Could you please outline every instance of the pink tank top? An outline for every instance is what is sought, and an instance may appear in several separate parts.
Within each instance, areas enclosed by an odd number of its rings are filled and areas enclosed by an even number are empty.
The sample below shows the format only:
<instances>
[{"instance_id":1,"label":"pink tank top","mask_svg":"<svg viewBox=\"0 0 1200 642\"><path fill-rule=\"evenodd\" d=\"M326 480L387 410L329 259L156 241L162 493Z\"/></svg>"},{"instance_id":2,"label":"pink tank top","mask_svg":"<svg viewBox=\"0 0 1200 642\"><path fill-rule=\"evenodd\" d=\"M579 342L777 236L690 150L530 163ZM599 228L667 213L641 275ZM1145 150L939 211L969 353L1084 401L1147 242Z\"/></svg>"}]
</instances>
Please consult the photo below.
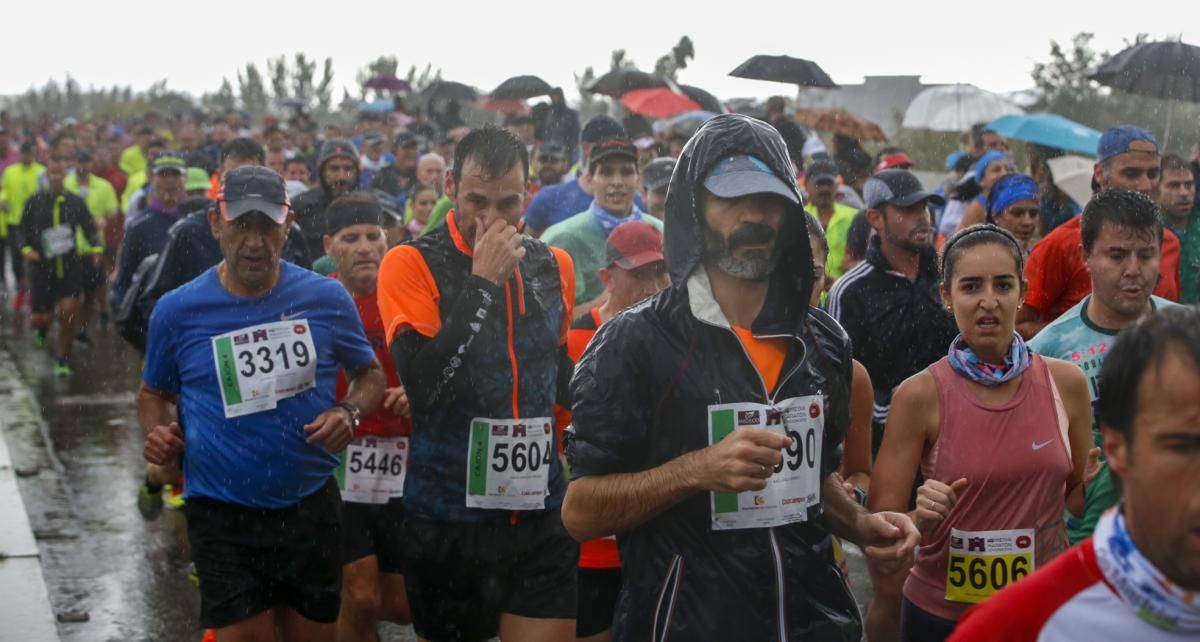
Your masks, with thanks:
<instances>
[{"instance_id":1,"label":"pink tank top","mask_svg":"<svg viewBox=\"0 0 1200 642\"><path fill-rule=\"evenodd\" d=\"M967 379L954 372L945 357L929 368L937 385L940 414L939 437L921 461L924 477L948 484L965 477L970 482L947 518L924 539L903 589L904 596L921 609L942 619L955 620L972 604L945 600L950 534L952 528L962 531L1035 530L1034 566L1039 569L1068 547L1064 518L1066 484L1073 468L1067 434L1068 418L1046 363L1035 353L1031 364L1022 377L1017 392L1005 404L987 405L975 398Z\"/></svg>"}]
</instances>

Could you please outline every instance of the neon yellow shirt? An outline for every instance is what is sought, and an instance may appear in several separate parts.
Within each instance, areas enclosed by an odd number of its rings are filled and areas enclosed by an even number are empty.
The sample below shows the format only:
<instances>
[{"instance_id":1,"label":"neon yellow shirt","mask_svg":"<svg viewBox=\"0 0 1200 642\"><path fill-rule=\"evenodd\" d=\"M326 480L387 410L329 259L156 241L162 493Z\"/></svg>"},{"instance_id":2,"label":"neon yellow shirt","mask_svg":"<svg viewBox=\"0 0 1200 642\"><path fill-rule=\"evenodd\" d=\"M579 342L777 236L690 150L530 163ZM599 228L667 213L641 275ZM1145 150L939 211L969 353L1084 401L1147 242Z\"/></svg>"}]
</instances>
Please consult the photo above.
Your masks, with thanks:
<instances>
[{"instance_id":1,"label":"neon yellow shirt","mask_svg":"<svg viewBox=\"0 0 1200 642\"><path fill-rule=\"evenodd\" d=\"M826 266L826 277L831 280L839 278L844 272L842 268L849 228L858 211L854 208L835 201L834 206L834 212L826 226L826 236L829 248ZM804 208L808 212L819 218L818 210L815 205L809 204Z\"/></svg>"},{"instance_id":2,"label":"neon yellow shirt","mask_svg":"<svg viewBox=\"0 0 1200 642\"><path fill-rule=\"evenodd\" d=\"M118 168L132 179L135 174L144 174L148 166L148 161L139 145L135 144L123 150L119 157Z\"/></svg>"},{"instance_id":3,"label":"neon yellow shirt","mask_svg":"<svg viewBox=\"0 0 1200 642\"><path fill-rule=\"evenodd\" d=\"M124 191L121 197L121 210L127 212L133 197L147 184L148 180L147 173L144 171L130 175Z\"/></svg>"},{"instance_id":4,"label":"neon yellow shirt","mask_svg":"<svg viewBox=\"0 0 1200 642\"><path fill-rule=\"evenodd\" d=\"M39 189L39 178L46 168L40 164L35 162L27 166L20 163L16 163L6 168L0 180L0 191L4 196L4 201L8 207L7 215L0 218L0 237L7 238L8 227L19 225L26 201Z\"/></svg>"}]
</instances>

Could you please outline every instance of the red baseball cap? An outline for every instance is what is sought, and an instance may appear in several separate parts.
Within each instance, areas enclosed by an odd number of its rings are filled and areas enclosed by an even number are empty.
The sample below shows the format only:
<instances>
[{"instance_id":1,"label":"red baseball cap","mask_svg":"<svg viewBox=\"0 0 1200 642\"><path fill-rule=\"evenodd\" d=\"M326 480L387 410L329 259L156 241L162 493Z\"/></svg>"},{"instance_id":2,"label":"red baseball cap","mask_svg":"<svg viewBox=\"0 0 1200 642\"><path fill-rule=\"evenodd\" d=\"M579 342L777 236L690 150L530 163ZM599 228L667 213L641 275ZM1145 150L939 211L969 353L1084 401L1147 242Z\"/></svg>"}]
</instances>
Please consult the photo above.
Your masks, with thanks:
<instances>
[{"instance_id":1,"label":"red baseball cap","mask_svg":"<svg viewBox=\"0 0 1200 642\"><path fill-rule=\"evenodd\" d=\"M656 262L664 261L663 236L661 232L651 225L642 221L632 221L618 225L608 238L606 246L606 265L610 267L614 265L622 269L631 270Z\"/></svg>"},{"instance_id":2,"label":"red baseball cap","mask_svg":"<svg viewBox=\"0 0 1200 642\"><path fill-rule=\"evenodd\" d=\"M877 171L896 168L908 169L915 165L913 159L907 154L903 152L888 154L881 157L875 169Z\"/></svg>"}]
</instances>

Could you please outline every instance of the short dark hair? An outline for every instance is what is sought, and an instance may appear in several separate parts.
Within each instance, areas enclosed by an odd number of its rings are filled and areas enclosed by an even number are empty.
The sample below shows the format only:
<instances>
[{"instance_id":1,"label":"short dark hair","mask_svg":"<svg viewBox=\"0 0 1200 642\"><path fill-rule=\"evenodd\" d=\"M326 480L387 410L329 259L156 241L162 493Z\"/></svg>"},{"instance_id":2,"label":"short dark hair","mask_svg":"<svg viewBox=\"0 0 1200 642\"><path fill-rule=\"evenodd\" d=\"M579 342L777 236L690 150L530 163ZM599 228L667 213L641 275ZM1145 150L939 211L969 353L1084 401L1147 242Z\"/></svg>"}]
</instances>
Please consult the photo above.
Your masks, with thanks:
<instances>
[{"instance_id":1,"label":"short dark hair","mask_svg":"<svg viewBox=\"0 0 1200 642\"><path fill-rule=\"evenodd\" d=\"M969 226L956 232L945 244L941 259L941 283L944 288L950 289L956 264L966 250L983 245L997 245L1006 249L1014 259L1018 278L1023 280L1024 266L1024 250L1013 234L1007 230L994 224L987 223Z\"/></svg>"},{"instance_id":2,"label":"short dark hair","mask_svg":"<svg viewBox=\"0 0 1200 642\"><path fill-rule=\"evenodd\" d=\"M983 146L983 139L986 134L999 134L993 129L989 128L983 124L977 124L972 126L971 131L971 135L973 146L977 148Z\"/></svg>"},{"instance_id":3,"label":"short dark hair","mask_svg":"<svg viewBox=\"0 0 1200 642\"><path fill-rule=\"evenodd\" d=\"M1136 235L1156 238L1161 248L1163 229L1159 206L1150 198L1140 193L1122 189L1107 189L1098 193L1088 202L1083 211L1081 223L1081 240L1084 251L1090 254L1104 223L1109 223Z\"/></svg>"},{"instance_id":4,"label":"short dark hair","mask_svg":"<svg viewBox=\"0 0 1200 642\"><path fill-rule=\"evenodd\" d=\"M225 158L232 157L244 159L255 159L259 165L265 164L265 152L263 147L251 139L242 137L233 139L225 143L221 149L221 157L222 163Z\"/></svg>"},{"instance_id":5,"label":"short dark hair","mask_svg":"<svg viewBox=\"0 0 1200 642\"><path fill-rule=\"evenodd\" d=\"M482 170L485 179L494 179L506 173L519 163L521 167L524 180L528 181L529 168L530 164L528 152L523 142L513 133L505 129L489 124L471 131L456 145L452 173L453 181L456 186L461 182L462 170L467 159L474 159Z\"/></svg>"},{"instance_id":6,"label":"short dark hair","mask_svg":"<svg viewBox=\"0 0 1200 642\"><path fill-rule=\"evenodd\" d=\"M1175 154L1167 154L1161 157L1160 164L1160 170L1163 174L1169 171L1183 171L1192 172L1192 168L1190 164L1181 157Z\"/></svg>"},{"instance_id":7,"label":"short dark hair","mask_svg":"<svg viewBox=\"0 0 1200 642\"><path fill-rule=\"evenodd\" d=\"M1101 367L1096 408L1099 422L1121 433L1131 444L1133 435L1134 420L1137 415L1139 385L1148 369L1159 367L1168 353L1183 354L1191 359L1193 366L1200 368L1200 309L1188 305L1164 309L1151 315L1122 332L1111 346Z\"/></svg>"},{"instance_id":8,"label":"short dark hair","mask_svg":"<svg viewBox=\"0 0 1200 642\"><path fill-rule=\"evenodd\" d=\"M290 165L295 164L299 164L304 165L307 169L309 165L308 159L303 156L297 155L290 158L286 159L284 165L285 169Z\"/></svg>"}]
</instances>

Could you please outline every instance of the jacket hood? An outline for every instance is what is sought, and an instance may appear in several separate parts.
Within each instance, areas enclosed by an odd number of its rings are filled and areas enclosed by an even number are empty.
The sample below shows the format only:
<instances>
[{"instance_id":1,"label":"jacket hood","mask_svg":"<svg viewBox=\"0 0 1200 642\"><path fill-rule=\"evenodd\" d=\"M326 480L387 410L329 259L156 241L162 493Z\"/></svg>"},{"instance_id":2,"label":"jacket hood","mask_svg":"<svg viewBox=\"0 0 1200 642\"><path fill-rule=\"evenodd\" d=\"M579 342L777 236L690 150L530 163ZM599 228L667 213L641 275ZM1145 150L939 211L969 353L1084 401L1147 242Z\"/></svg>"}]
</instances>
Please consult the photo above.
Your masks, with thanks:
<instances>
[{"instance_id":1,"label":"jacket hood","mask_svg":"<svg viewBox=\"0 0 1200 642\"><path fill-rule=\"evenodd\" d=\"M796 195L798 202L803 203L795 178L795 170L780 135L770 124L740 114L723 114L708 120L686 144L673 172L667 194L664 228L665 258L673 283L684 284L701 263L704 245L704 223L700 205L703 183L709 172L719 161L734 155L752 155L763 161ZM805 215L802 206L789 203L777 240L781 259L770 279L768 301L760 320L773 322L796 321L804 318L814 281L814 271Z\"/></svg>"},{"instance_id":2,"label":"jacket hood","mask_svg":"<svg viewBox=\"0 0 1200 642\"><path fill-rule=\"evenodd\" d=\"M355 174L354 185L358 185L362 165L359 152L351 140L342 138L333 138L324 142L320 147L316 167L319 184L329 193L333 191L325 181L323 172L324 166L332 157L341 156L351 159L355 166Z\"/></svg>"}]
</instances>

